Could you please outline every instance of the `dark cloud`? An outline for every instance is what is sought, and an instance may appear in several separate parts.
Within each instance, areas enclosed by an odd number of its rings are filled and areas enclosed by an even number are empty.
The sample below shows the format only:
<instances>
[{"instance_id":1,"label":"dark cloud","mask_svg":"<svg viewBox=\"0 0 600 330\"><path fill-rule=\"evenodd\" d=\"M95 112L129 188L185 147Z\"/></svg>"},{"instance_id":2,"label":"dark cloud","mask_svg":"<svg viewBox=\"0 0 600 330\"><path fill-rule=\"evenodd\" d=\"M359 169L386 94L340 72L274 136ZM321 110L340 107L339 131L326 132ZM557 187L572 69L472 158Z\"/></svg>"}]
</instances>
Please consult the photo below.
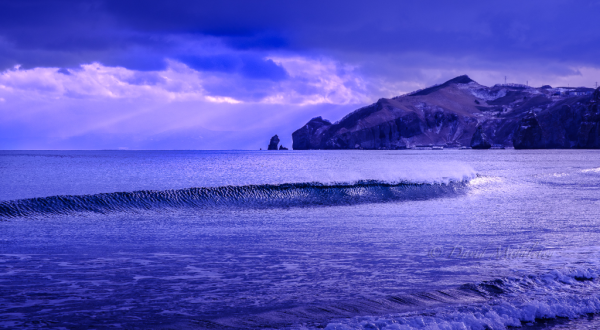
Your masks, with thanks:
<instances>
[{"instance_id":1,"label":"dark cloud","mask_svg":"<svg viewBox=\"0 0 600 330\"><path fill-rule=\"evenodd\" d=\"M132 49L128 51L120 51L110 52L101 56L94 60L106 66L121 66L132 70L143 71L157 71L165 69L167 65L164 55L157 52L149 51L145 51L142 49Z\"/></svg>"},{"instance_id":2,"label":"dark cloud","mask_svg":"<svg viewBox=\"0 0 600 330\"><path fill-rule=\"evenodd\" d=\"M207 55L203 56L185 55L178 56L177 59L186 64L191 68L200 71L209 71L228 73L238 73L245 78L254 79L262 79L274 81L278 81L286 78L287 74L284 68L269 59L264 59L252 54L235 54L231 53L229 54Z\"/></svg>"},{"instance_id":3,"label":"dark cloud","mask_svg":"<svg viewBox=\"0 0 600 330\"><path fill-rule=\"evenodd\" d=\"M255 58L249 58L245 60L241 68L240 67L240 72L243 76L254 79L263 79L276 81L285 79L287 77L287 73L285 69L275 63L271 59L263 60Z\"/></svg>"},{"instance_id":4,"label":"dark cloud","mask_svg":"<svg viewBox=\"0 0 600 330\"><path fill-rule=\"evenodd\" d=\"M65 75L71 75L70 71L68 69L64 68L59 68L61 69L57 70L57 72Z\"/></svg>"},{"instance_id":5,"label":"dark cloud","mask_svg":"<svg viewBox=\"0 0 600 330\"><path fill-rule=\"evenodd\" d=\"M71 67L95 61L108 65L125 67L137 70L158 70L164 67L166 58L177 58L200 70L237 70L244 75L269 79L281 79L286 75L275 65L248 60L241 67L237 59L218 55L199 58L190 45L199 40L215 38L233 52L254 50L259 58L269 51L330 54L356 53L365 61L373 54L420 52L450 58L472 57L478 60L511 62L528 59L599 65L600 30L595 28L600 7L597 1L505 1L499 2L477 1L372 1L260 0L198 1L194 0L146 1L99 0L95 1L45 0L0 1L0 36L4 50L0 52L0 64L4 69L18 63L24 67L47 66Z\"/></svg>"},{"instance_id":6,"label":"dark cloud","mask_svg":"<svg viewBox=\"0 0 600 330\"><path fill-rule=\"evenodd\" d=\"M272 94L277 85L273 81L267 80L256 80L251 83L226 75L222 75L214 81L205 81L202 88L210 95L217 96L227 96L232 97L238 100L252 102L257 102L266 97Z\"/></svg>"}]
</instances>

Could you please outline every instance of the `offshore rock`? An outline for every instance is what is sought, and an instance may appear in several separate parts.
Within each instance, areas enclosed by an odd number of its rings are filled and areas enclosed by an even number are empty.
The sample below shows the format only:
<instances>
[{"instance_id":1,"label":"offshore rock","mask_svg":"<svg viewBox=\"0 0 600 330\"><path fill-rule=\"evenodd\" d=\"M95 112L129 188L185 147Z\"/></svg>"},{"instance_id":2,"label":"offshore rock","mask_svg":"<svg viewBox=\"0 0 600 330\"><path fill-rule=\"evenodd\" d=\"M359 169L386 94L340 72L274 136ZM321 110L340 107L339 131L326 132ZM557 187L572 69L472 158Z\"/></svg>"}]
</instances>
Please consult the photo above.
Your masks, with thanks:
<instances>
[{"instance_id":1,"label":"offshore rock","mask_svg":"<svg viewBox=\"0 0 600 330\"><path fill-rule=\"evenodd\" d=\"M288 148L287 148L282 145L280 145L279 148L279 150L288 150Z\"/></svg>"},{"instance_id":2,"label":"offshore rock","mask_svg":"<svg viewBox=\"0 0 600 330\"><path fill-rule=\"evenodd\" d=\"M268 145L268 150L278 150L278 145L280 141L280 140L278 137L278 135L274 135L270 140L269 147Z\"/></svg>"},{"instance_id":3,"label":"offshore rock","mask_svg":"<svg viewBox=\"0 0 600 330\"><path fill-rule=\"evenodd\" d=\"M523 85L506 84L489 87L481 85L466 76L460 76L439 85L405 95L388 99L382 98L375 103L352 112L334 124L320 117L314 118L292 134L293 148L297 150L316 149L401 149L427 145L451 147L471 146L475 148L487 148L491 145L523 149L530 148L600 148L600 115L598 111L600 100L600 89L553 87L546 85L539 89Z\"/></svg>"},{"instance_id":4,"label":"offshore rock","mask_svg":"<svg viewBox=\"0 0 600 330\"><path fill-rule=\"evenodd\" d=\"M485 133L483 133L483 128L480 124L480 126L478 126L471 140L471 147L474 149L489 149L493 146L492 145L489 141Z\"/></svg>"}]
</instances>

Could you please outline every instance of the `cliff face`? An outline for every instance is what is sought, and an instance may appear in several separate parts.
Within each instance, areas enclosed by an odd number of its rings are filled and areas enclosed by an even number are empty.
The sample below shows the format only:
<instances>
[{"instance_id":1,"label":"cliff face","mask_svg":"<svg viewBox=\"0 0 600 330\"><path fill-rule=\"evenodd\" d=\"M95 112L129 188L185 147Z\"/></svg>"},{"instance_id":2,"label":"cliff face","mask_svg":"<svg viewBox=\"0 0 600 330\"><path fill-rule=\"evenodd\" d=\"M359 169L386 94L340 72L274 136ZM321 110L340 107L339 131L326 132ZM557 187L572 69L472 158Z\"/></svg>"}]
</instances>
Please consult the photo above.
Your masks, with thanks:
<instances>
[{"instance_id":1,"label":"cliff face","mask_svg":"<svg viewBox=\"0 0 600 330\"><path fill-rule=\"evenodd\" d=\"M297 150L318 149L314 146L320 146L322 138L327 131L331 124L328 120L323 120L320 116L312 119L303 127L293 133L293 149Z\"/></svg>"},{"instance_id":2,"label":"cliff face","mask_svg":"<svg viewBox=\"0 0 600 330\"><path fill-rule=\"evenodd\" d=\"M599 141L598 111L597 107L600 91L596 91L594 95L587 95L568 97L554 95L567 89L538 88L516 85L504 85L491 87L481 86L466 76L460 76L440 85L403 96L390 99L381 99L369 106L354 111L338 122L332 123L319 117L312 119L304 126L293 133L293 148L297 150L314 149L396 149L409 148L421 145L470 146L477 148L488 148L491 144L519 148L597 148Z\"/></svg>"},{"instance_id":3,"label":"cliff face","mask_svg":"<svg viewBox=\"0 0 600 330\"><path fill-rule=\"evenodd\" d=\"M523 149L562 148L600 148L600 116L598 105L600 98L600 88L589 98L571 98L562 101L544 110L537 112L531 112L519 120L517 128L514 135L513 142L515 148Z\"/></svg>"}]
</instances>

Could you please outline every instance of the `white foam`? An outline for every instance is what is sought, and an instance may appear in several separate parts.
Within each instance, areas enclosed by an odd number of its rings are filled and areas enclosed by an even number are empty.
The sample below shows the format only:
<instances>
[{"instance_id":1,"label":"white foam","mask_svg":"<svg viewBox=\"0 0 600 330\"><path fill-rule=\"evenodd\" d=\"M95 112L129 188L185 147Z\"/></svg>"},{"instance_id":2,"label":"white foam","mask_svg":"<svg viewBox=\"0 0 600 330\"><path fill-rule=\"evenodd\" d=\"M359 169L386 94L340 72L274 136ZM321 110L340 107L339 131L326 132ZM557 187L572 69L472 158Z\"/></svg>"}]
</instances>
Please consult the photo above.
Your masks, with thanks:
<instances>
[{"instance_id":1,"label":"white foam","mask_svg":"<svg viewBox=\"0 0 600 330\"><path fill-rule=\"evenodd\" d=\"M565 271L555 270L541 276L534 276L518 279L508 280L505 288L508 292L484 305L451 307L441 308L425 311L419 314L395 314L382 317L371 316L359 317L328 324L326 330L374 329L381 330L393 330L434 329L447 330L462 329L466 330L503 329L510 327L519 327L524 323L531 323L539 319L553 319L558 317L571 319L600 311L600 286L595 280L598 276L598 271L590 269L577 269Z\"/></svg>"},{"instance_id":2,"label":"white foam","mask_svg":"<svg viewBox=\"0 0 600 330\"><path fill-rule=\"evenodd\" d=\"M404 164L400 165L391 163L375 163L372 167L366 168L356 168L358 167L336 170L330 170L317 174L312 174L308 181L327 183L350 183L365 180L371 180L392 183L410 182L415 183L446 184L453 182L461 182L473 180L477 177L476 171L469 165L463 163L453 162L449 162L440 167L440 164L429 164L425 163L417 164Z\"/></svg>"},{"instance_id":3,"label":"white foam","mask_svg":"<svg viewBox=\"0 0 600 330\"><path fill-rule=\"evenodd\" d=\"M469 185L475 186L479 186L489 184L501 183L504 180L500 177L484 176L479 176L469 181Z\"/></svg>"},{"instance_id":4,"label":"white foam","mask_svg":"<svg viewBox=\"0 0 600 330\"><path fill-rule=\"evenodd\" d=\"M584 173L600 173L600 167L597 168L585 169L580 172Z\"/></svg>"}]
</instances>

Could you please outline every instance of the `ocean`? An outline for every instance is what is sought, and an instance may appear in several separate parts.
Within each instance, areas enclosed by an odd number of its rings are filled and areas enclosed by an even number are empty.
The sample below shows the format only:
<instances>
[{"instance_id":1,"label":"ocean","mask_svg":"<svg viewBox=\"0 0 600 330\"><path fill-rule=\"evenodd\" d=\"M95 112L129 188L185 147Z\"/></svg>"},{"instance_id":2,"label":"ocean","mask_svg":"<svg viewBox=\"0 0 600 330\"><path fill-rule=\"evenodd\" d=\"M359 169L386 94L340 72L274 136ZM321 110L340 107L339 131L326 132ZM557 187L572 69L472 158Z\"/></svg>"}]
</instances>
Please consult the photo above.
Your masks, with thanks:
<instances>
[{"instance_id":1,"label":"ocean","mask_svg":"<svg viewBox=\"0 0 600 330\"><path fill-rule=\"evenodd\" d=\"M0 327L10 329L383 329L591 329L600 328L600 264L600 152L593 150L505 150L291 151L0 151Z\"/></svg>"}]
</instances>

